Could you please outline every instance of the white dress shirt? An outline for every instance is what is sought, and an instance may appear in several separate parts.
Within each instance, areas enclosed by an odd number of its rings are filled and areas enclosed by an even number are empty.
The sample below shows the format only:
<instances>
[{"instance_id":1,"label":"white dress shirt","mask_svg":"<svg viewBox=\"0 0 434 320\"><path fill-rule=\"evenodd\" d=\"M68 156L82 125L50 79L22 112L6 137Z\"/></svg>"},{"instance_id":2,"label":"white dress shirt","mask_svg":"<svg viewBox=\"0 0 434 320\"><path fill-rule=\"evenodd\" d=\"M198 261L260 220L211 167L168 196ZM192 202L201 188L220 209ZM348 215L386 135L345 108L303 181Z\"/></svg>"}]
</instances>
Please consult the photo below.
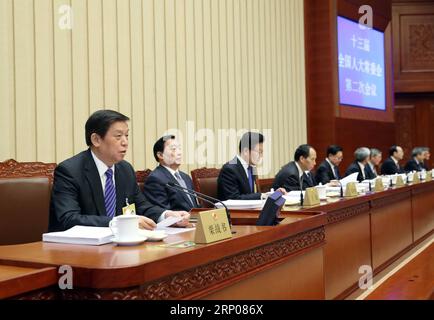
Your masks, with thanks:
<instances>
[{"instance_id":1,"label":"white dress shirt","mask_svg":"<svg viewBox=\"0 0 434 320\"><path fill-rule=\"evenodd\" d=\"M243 167L247 177L248 179L248 169L249 165L241 156L237 155L237 157L241 163Z\"/></svg>"},{"instance_id":2,"label":"white dress shirt","mask_svg":"<svg viewBox=\"0 0 434 320\"><path fill-rule=\"evenodd\" d=\"M334 177L337 179L337 177L335 171L335 165L332 163L331 162L327 157L326 160L329 164L331 166Z\"/></svg>"},{"instance_id":3,"label":"white dress shirt","mask_svg":"<svg viewBox=\"0 0 434 320\"><path fill-rule=\"evenodd\" d=\"M106 180L107 178L105 172L110 168L103 162L91 151L91 154L96 165L101 181L102 186L103 194L105 194L105 188ZM111 168L113 172L112 178L114 187L116 187L115 182L115 168L114 164Z\"/></svg>"},{"instance_id":4,"label":"white dress shirt","mask_svg":"<svg viewBox=\"0 0 434 320\"><path fill-rule=\"evenodd\" d=\"M365 170L365 165L359 162L358 163L358 164L361 169L362 174L363 178L364 181L366 178L364 168Z\"/></svg>"}]
</instances>

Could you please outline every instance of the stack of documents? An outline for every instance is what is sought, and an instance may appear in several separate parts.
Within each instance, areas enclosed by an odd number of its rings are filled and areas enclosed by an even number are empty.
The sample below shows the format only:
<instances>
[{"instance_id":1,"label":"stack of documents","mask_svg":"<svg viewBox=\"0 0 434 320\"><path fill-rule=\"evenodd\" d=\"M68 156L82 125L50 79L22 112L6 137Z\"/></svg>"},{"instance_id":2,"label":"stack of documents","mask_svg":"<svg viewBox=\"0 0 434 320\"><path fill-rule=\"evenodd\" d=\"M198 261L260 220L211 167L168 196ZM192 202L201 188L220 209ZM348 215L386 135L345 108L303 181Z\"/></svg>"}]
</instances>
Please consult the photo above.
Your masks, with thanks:
<instances>
[{"instance_id":1,"label":"stack of documents","mask_svg":"<svg viewBox=\"0 0 434 320\"><path fill-rule=\"evenodd\" d=\"M43 242L51 242L72 244L93 245L101 245L106 244L112 242L113 234L109 227L102 227L80 226L75 226L63 232L55 232L47 233L43 234Z\"/></svg>"}]
</instances>

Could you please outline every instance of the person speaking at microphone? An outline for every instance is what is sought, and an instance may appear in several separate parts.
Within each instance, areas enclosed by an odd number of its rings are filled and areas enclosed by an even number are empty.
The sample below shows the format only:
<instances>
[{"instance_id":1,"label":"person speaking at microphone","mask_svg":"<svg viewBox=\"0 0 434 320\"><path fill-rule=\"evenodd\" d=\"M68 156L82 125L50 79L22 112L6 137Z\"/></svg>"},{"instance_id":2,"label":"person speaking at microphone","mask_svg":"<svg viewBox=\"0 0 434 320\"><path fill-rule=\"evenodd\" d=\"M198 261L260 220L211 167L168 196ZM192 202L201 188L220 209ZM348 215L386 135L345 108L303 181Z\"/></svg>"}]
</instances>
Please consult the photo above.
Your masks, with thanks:
<instances>
[{"instance_id":1,"label":"person speaking at microphone","mask_svg":"<svg viewBox=\"0 0 434 320\"><path fill-rule=\"evenodd\" d=\"M173 183L189 189L193 189L193 184L191 178L185 173L179 170L182 163L182 149L180 144L174 135L168 135L160 138L156 141L153 148L153 152L155 159L159 164L146 179L144 186L144 194L149 201L155 205L166 209L159 218L158 222L171 216L182 217L183 219L174 225L180 227L189 227L190 209L199 207L196 197L175 189L167 187L166 184Z\"/></svg>"}]
</instances>

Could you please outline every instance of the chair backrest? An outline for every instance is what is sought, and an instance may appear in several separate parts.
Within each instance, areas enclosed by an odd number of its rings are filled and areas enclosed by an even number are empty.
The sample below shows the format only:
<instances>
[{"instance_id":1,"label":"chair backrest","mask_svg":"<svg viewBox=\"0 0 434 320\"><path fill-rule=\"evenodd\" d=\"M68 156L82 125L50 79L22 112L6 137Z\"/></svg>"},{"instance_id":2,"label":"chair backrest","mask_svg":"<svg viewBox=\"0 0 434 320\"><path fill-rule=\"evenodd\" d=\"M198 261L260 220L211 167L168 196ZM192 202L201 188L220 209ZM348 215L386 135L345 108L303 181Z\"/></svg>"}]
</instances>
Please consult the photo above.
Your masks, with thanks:
<instances>
[{"instance_id":1,"label":"chair backrest","mask_svg":"<svg viewBox=\"0 0 434 320\"><path fill-rule=\"evenodd\" d=\"M0 163L0 217L3 221L0 225L0 245L23 243L38 241L42 240L42 233L47 232L48 226L50 197L54 170L56 167L56 163L28 162L18 162L11 159Z\"/></svg>"},{"instance_id":2,"label":"chair backrest","mask_svg":"<svg viewBox=\"0 0 434 320\"><path fill-rule=\"evenodd\" d=\"M25 177L23 178L0 178L0 245L6 245L41 241L43 233L47 232L48 228L49 211L50 195L51 191L50 182L48 177Z\"/></svg>"},{"instance_id":3,"label":"chair backrest","mask_svg":"<svg viewBox=\"0 0 434 320\"><path fill-rule=\"evenodd\" d=\"M198 169L192 170L191 173L192 178L194 187L196 191L200 192L212 197L217 198L217 179L221 169L211 168L207 168L203 167ZM212 208L212 205L199 199L201 206L205 208Z\"/></svg>"},{"instance_id":4,"label":"chair backrest","mask_svg":"<svg viewBox=\"0 0 434 320\"><path fill-rule=\"evenodd\" d=\"M148 176L151 174L152 170L148 169L140 171L136 171L136 179L138 184L141 191L142 193L144 189L144 184Z\"/></svg>"},{"instance_id":5,"label":"chair backrest","mask_svg":"<svg viewBox=\"0 0 434 320\"><path fill-rule=\"evenodd\" d=\"M267 178L265 179L258 179L256 180L258 192L264 193L269 192L273 184L274 180L274 178Z\"/></svg>"}]
</instances>

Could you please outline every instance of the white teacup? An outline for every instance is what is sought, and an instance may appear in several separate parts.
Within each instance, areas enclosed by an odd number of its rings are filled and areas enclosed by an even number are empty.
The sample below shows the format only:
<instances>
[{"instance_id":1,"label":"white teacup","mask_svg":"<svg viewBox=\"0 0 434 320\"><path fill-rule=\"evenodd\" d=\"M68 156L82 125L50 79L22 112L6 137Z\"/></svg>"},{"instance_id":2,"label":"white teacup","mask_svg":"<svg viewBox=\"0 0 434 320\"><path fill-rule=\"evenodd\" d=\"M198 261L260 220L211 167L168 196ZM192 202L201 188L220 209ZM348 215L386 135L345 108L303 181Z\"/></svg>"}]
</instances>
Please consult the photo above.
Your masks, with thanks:
<instances>
[{"instance_id":1,"label":"white teacup","mask_svg":"<svg viewBox=\"0 0 434 320\"><path fill-rule=\"evenodd\" d=\"M139 236L139 216L135 215L123 215L114 217L110 222L109 226L115 237L117 241L131 241L136 240Z\"/></svg>"}]
</instances>

